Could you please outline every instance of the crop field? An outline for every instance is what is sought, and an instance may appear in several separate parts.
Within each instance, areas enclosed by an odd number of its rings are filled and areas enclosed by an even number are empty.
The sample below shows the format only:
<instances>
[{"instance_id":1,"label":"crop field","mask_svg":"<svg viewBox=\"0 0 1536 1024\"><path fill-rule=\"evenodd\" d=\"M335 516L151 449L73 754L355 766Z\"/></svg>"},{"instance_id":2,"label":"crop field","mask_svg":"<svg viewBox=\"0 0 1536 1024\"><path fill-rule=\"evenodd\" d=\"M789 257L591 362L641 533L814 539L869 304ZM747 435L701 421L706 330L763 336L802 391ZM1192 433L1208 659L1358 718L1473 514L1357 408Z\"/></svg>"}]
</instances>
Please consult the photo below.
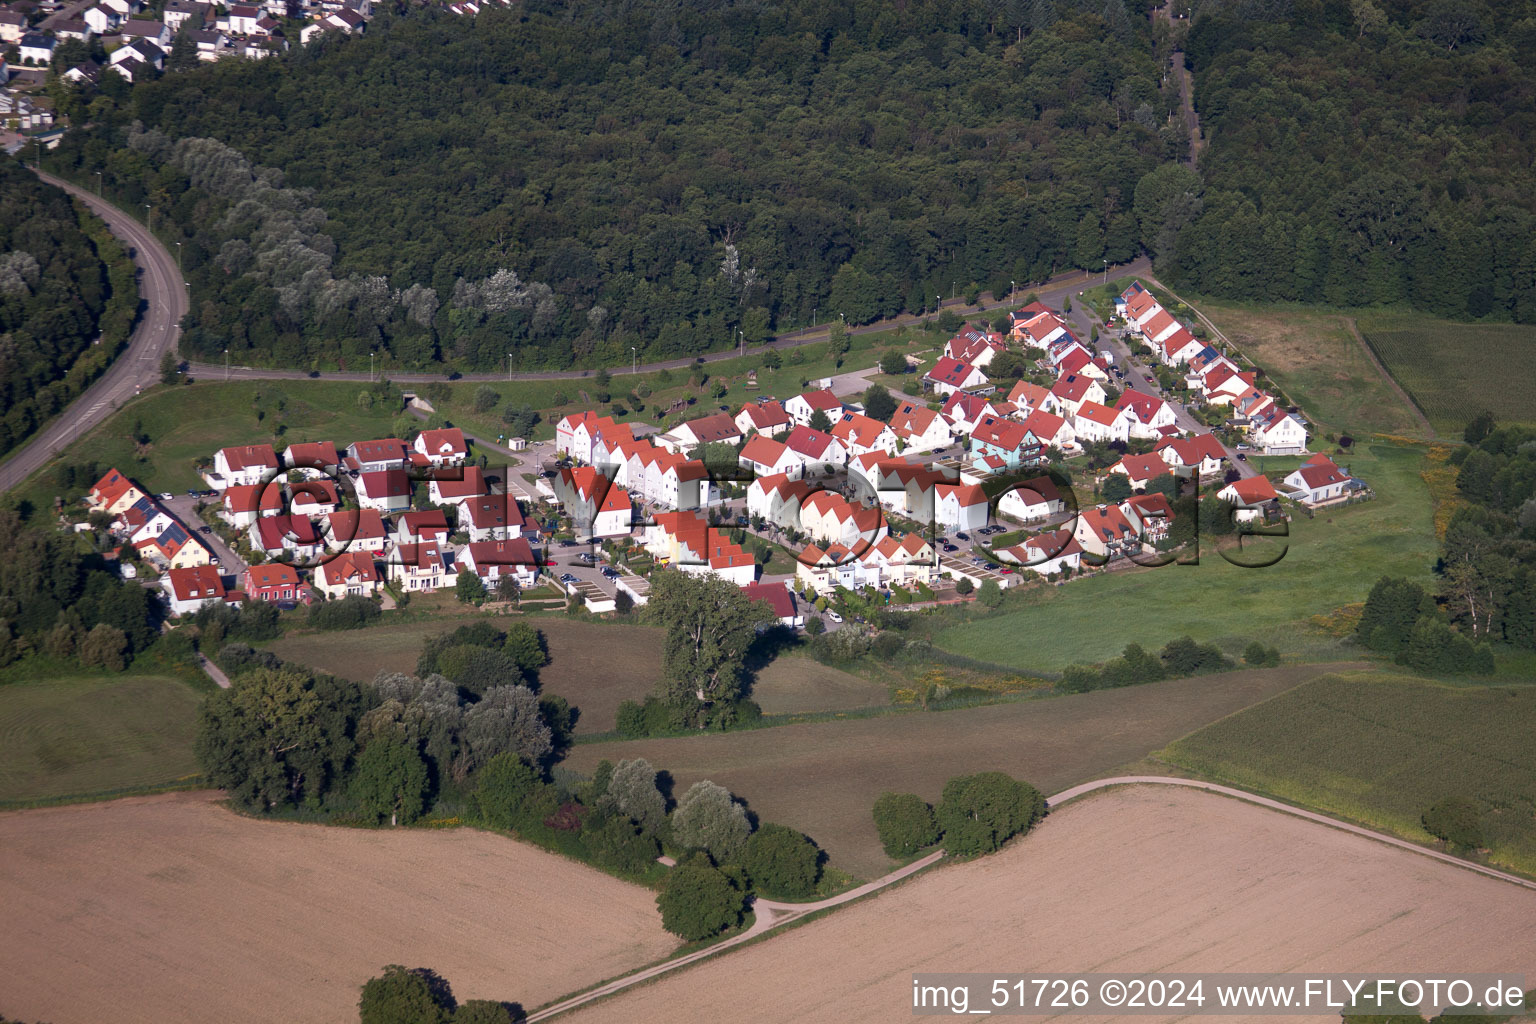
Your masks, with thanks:
<instances>
[{"instance_id":1,"label":"crop field","mask_svg":"<svg viewBox=\"0 0 1536 1024\"><path fill-rule=\"evenodd\" d=\"M1201 299L1197 305L1250 361L1265 371L1323 432L1362 434L1368 432L1417 437L1423 435L1421 424L1374 365L1350 330L1350 318L1344 313L1248 305Z\"/></svg>"},{"instance_id":2,"label":"crop field","mask_svg":"<svg viewBox=\"0 0 1536 1024\"><path fill-rule=\"evenodd\" d=\"M1326 676L1205 728L1171 745L1157 756L1194 773L1345 817L1415 840L1429 840L1419 821L1424 809L1446 796L1469 796L1483 802L1492 861L1536 874L1536 751L1530 741L1530 723L1536 720L1536 687L1454 687L1409 677L1357 673Z\"/></svg>"},{"instance_id":3,"label":"crop field","mask_svg":"<svg viewBox=\"0 0 1536 1024\"><path fill-rule=\"evenodd\" d=\"M834 865L860 877L875 877L892 867L876 837L871 817L873 801L885 790L908 791L934 802L950 776L982 770L1001 770L1027 780L1048 793L1106 775L1185 734L1322 673L1316 666L1243 671L1063 697L938 712L916 712L798 724L734 733L586 744L574 747L565 763L587 773L601 760L642 757L673 775L675 796L703 778L727 787L763 819L803 830L827 850Z\"/></svg>"},{"instance_id":4,"label":"crop field","mask_svg":"<svg viewBox=\"0 0 1536 1024\"><path fill-rule=\"evenodd\" d=\"M580 735L612 731L618 706L624 700L641 700L655 688L662 657L662 634L657 628L585 621L558 616L527 619L545 633L552 662L540 671L541 690L564 697L581 711L575 731ZM456 628L458 621L440 620L346 631L287 636L263 645L284 659L355 680L370 681L381 670L413 672L424 638ZM768 714L823 711L889 704L889 692L883 686L802 658L779 658L759 672L752 692ZM493 620L505 625L510 618Z\"/></svg>"},{"instance_id":5,"label":"crop field","mask_svg":"<svg viewBox=\"0 0 1536 1024\"><path fill-rule=\"evenodd\" d=\"M912 973L1038 970L1042 972L1391 972L1408 963L1437 963L1453 955L1489 971L1528 971L1536 939L1536 893L1379 843L1221 796L1184 790L1137 787L1107 791L1053 812L1034 832L992 856L931 871L880 895L765 941L662 978L569 1014L572 1024L707 1020L720 1024L769 1020L874 1024L912 1017Z\"/></svg>"},{"instance_id":6,"label":"crop field","mask_svg":"<svg viewBox=\"0 0 1536 1024\"><path fill-rule=\"evenodd\" d=\"M1267 568L1239 568L1208 549L1197 566L1171 565L1149 570L1118 571L1056 587L1039 587L1013 594L1000 612L942 630L935 642L947 650L1021 670L1053 671L1071 664L1106 660L1134 641L1151 650L1182 634L1222 645L1229 654L1238 654L1250 639L1259 639L1290 655L1321 661L1347 655L1334 641L1307 627L1305 619L1363 599L1382 574L1425 580L1436 555L1431 501L1419 472L1425 459L1418 449L1369 444L1340 462L1376 489L1377 499L1291 522L1285 557Z\"/></svg>"},{"instance_id":7,"label":"crop field","mask_svg":"<svg viewBox=\"0 0 1536 1024\"><path fill-rule=\"evenodd\" d=\"M191 750L200 695L183 682L168 676L138 675L87 675L17 680L0 687L0 802L38 800L164 784L195 776L199 772Z\"/></svg>"},{"instance_id":8,"label":"crop field","mask_svg":"<svg viewBox=\"0 0 1536 1024\"><path fill-rule=\"evenodd\" d=\"M1439 321L1416 315L1381 315L1361 317L1360 329L1394 377L1416 401L1439 433L1458 436L1470 419L1484 409L1492 410L1500 421L1536 423L1536 325L1467 324Z\"/></svg>"},{"instance_id":9,"label":"crop field","mask_svg":"<svg viewBox=\"0 0 1536 1024\"><path fill-rule=\"evenodd\" d=\"M431 967L448 978L458 999L483 998L534 1004L668 955L677 942L662 930L652 892L499 835L470 830L363 830L256 820L230 813L205 791L0 814L0 900L8 918L0 949L6 1015L62 1023L199 1021L329 1023L355 1019L359 986L388 963Z\"/></svg>"}]
</instances>

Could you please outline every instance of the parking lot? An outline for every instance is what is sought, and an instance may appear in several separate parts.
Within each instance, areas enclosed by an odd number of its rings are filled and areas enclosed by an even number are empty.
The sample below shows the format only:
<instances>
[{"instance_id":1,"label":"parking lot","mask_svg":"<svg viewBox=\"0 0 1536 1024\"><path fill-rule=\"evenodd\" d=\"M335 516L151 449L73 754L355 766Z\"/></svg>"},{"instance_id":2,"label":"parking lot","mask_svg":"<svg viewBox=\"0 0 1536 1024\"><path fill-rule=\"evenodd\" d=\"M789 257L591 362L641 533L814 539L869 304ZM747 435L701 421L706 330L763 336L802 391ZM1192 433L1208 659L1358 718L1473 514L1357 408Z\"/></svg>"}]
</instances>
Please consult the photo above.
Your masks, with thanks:
<instances>
[{"instance_id":1,"label":"parking lot","mask_svg":"<svg viewBox=\"0 0 1536 1024\"><path fill-rule=\"evenodd\" d=\"M999 587L1006 588L1016 583L1018 578L1015 574L991 570L982 565L978 565L969 557L962 557L955 554L941 554L939 559L941 571L957 577L964 576L969 578L978 585L988 581L995 582Z\"/></svg>"}]
</instances>

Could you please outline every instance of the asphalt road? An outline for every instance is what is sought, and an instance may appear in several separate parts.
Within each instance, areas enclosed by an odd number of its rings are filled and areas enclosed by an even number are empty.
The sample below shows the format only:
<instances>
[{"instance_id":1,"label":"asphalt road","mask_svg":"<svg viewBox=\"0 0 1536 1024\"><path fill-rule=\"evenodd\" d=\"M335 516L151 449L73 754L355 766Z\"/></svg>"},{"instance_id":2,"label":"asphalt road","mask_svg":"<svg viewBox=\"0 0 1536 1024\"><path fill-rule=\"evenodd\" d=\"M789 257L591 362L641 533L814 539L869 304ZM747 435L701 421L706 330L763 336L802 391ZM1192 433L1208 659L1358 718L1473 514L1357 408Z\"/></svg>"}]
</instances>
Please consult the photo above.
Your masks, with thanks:
<instances>
[{"instance_id":1,"label":"asphalt road","mask_svg":"<svg viewBox=\"0 0 1536 1024\"><path fill-rule=\"evenodd\" d=\"M0 493L20 484L81 435L94 427L144 388L157 382L162 355L175 346L181 320L189 308L188 291L171 255L143 226L109 203L87 191L39 170L39 178L68 192L86 204L128 246L139 269L139 290L148 305L126 348L116 358L105 374L46 428L0 465Z\"/></svg>"}]
</instances>

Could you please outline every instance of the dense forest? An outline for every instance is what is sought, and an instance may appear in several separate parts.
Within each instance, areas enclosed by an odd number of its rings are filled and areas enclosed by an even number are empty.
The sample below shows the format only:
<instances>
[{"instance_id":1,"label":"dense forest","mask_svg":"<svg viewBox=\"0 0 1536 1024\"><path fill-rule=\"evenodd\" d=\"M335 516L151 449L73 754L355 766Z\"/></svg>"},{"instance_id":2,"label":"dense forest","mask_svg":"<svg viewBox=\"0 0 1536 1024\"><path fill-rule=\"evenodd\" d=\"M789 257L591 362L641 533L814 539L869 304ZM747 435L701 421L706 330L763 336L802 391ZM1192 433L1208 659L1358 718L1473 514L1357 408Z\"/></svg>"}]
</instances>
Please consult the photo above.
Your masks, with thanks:
<instances>
[{"instance_id":1,"label":"dense forest","mask_svg":"<svg viewBox=\"0 0 1536 1024\"><path fill-rule=\"evenodd\" d=\"M532 367L628 361L632 344L649 357L694 353L839 314L860 323L972 286L1005 291L1064 267L1127 259L1141 248L1131 200L1145 173L1183 157L1187 134L1170 117L1140 0L1005 4L963 0L842 4L781 0L747 4L532 4L467 18L431 11L379 14L365 39L327 40L281 60L219 63L135 87L128 98L79 97L94 126L72 132L60 157L131 203L149 202L177 234L197 301L184 337L194 354L307 366L387 352L396 365L448 361L461 368Z\"/></svg>"},{"instance_id":2,"label":"dense forest","mask_svg":"<svg viewBox=\"0 0 1536 1024\"><path fill-rule=\"evenodd\" d=\"M0 412L0 455L10 450L71 400L104 369L127 336L137 305L132 266L100 221L78 214L66 192L41 182L16 162L0 161ZM106 335L101 346L90 348L97 335Z\"/></svg>"},{"instance_id":3,"label":"dense forest","mask_svg":"<svg viewBox=\"0 0 1536 1024\"><path fill-rule=\"evenodd\" d=\"M1404 302L1444 316L1536 321L1536 3L1429 0L1296 0L1287 4L1198 3L1184 49L1195 74L1195 96L1209 144L1200 157L1201 176L1165 207L1169 223L1147 234L1162 273L1214 295L1316 301L1345 306Z\"/></svg>"}]
</instances>

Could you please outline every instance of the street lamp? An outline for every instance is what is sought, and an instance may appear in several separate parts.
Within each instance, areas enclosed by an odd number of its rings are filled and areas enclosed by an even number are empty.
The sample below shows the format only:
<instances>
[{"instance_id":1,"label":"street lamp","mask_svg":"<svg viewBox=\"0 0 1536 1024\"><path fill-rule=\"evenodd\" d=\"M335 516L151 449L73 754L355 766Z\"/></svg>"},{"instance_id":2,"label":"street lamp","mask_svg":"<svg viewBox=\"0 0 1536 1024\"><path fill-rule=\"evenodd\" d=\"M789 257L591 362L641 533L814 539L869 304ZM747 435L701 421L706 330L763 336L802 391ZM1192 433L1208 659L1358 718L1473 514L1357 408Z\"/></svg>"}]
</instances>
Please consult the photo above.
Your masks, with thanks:
<instances>
[{"instance_id":1,"label":"street lamp","mask_svg":"<svg viewBox=\"0 0 1536 1024\"><path fill-rule=\"evenodd\" d=\"M98 179L98 196L102 197L102 179L103 171L98 171L94 173Z\"/></svg>"},{"instance_id":2,"label":"street lamp","mask_svg":"<svg viewBox=\"0 0 1536 1024\"><path fill-rule=\"evenodd\" d=\"M632 345L631 347L632 353L632 375L637 374L637 347Z\"/></svg>"},{"instance_id":3,"label":"street lamp","mask_svg":"<svg viewBox=\"0 0 1536 1024\"><path fill-rule=\"evenodd\" d=\"M744 331L738 327L737 331L739 339L739 356L744 355Z\"/></svg>"},{"instance_id":4,"label":"street lamp","mask_svg":"<svg viewBox=\"0 0 1536 1024\"><path fill-rule=\"evenodd\" d=\"M1103 258L1104 268L1104 285L1107 286L1107 265L1108 263L1107 258Z\"/></svg>"},{"instance_id":5,"label":"street lamp","mask_svg":"<svg viewBox=\"0 0 1536 1024\"><path fill-rule=\"evenodd\" d=\"M1016 293L1017 285L1015 280L1011 280L1010 303L1011 305L1016 299Z\"/></svg>"},{"instance_id":6,"label":"street lamp","mask_svg":"<svg viewBox=\"0 0 1536 1024\"><path fill-rule=\"evenodd\" d=\"M370 382L373 382L375 378L374 369L375 352L371 349L370 354Z\"/></svg>"},{"instance_id":7,"label":"street lamp","mask_svg":"<svg viewBox=\"0 0 1536 1024\"><path fill-rule=\"evenodd\" d=\"M182 251L182 242L179 241L175 242L177 247L178 267L178 271L181 272L183 268Z\"/></svg>"},{"instance_id":8,"label":"street lamp","mask_svg":"<svg viewBox=\"0 0 1536 1024\"><path fill-rule=\"evenodd\" d=\"M512 381L512 362L513 356L512 352L507 354L508 362L508 373L507 377L508 381Z\"/></svg>"},{"instance_id":9,"label":"street lamp","mask_svg":"<svg viewBox=\"0 0 1536 1024\"><path fill-rule=\"evenodd\" d=\"M148 213L147 214L147 219L148 229L152 235L153 231L152 220L153 212L153 208L151 204L146 203L142 204Z\"/></svg>"},{"instance_id":10,"label":"street lamp","mask_svg":"<svg viewBox=\"0 0 1536 1024\"><path fill-rule=\"evenodd\" d=\"M229 350L226 348L224 352L226 367L226 382L229 378Z\"/></svg>"}]
</instances>

